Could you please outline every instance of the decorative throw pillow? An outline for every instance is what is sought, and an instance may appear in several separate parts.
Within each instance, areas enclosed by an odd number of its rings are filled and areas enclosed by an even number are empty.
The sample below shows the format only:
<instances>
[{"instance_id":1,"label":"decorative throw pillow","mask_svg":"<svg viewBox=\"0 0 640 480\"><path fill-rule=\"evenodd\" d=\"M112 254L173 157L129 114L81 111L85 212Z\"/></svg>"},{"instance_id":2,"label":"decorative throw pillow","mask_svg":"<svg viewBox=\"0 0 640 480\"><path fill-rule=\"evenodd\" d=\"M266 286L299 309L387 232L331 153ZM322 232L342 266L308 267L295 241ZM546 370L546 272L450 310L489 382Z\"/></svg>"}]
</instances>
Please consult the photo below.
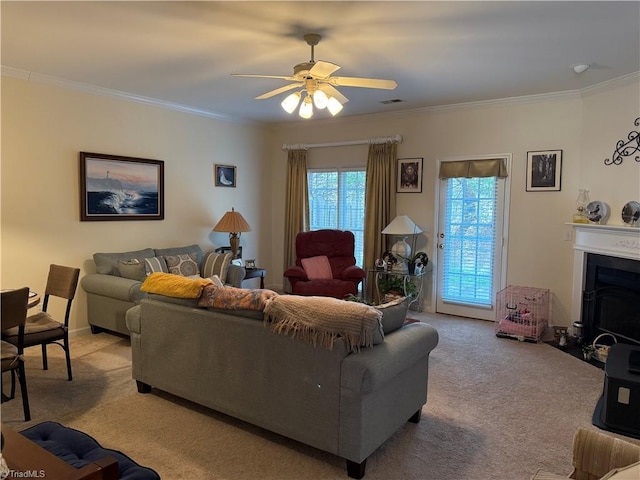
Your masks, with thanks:
<instances>
[{"instance_id":1,"label":"decorative throw pillow","mask_svg":"<svg viewBox=\"0 0 640 480\"><path fill-rule=\"evenodd\" d=\"M315 257L306 258L301 260L302 266L307 276L310 280L323 279L332 279L333 277L331 267L327 256L317 256Z\"/></svg>"},{"instance_id":2,"label":"decorative throw pillow","mask_svg":"<svg viewBox=\"0 0 640 480\"><path fill-rule=\"evenodd\" d=\"M185 276L192 276L200 274L197 262L197 256L194 254L181 254L179 255L167 255L163 257L166 263L169 273Z\"/></svg>"},{"instance_id":3,"label":"decorative throw pillow","mask_svg":"<svg viewBox=\"0 0 640 480\"><path fill-rule=\"evenodd\" d=\"M382 312L382 325L384 334L386 335L400 328L404 324L409 304L409 297L403 297L374 307Z\"/></svg>"},{"instance_id":4,"label":"decorative throw pillow","mask_svg":"<svg viewBox=\"0 0 640 480\"><path fill-rule=\"evenodd\" d=\"M125 261L119 261L118 268L120 276L124 278L140 281L144 281L146 276L145 265L144 263L137 259L132 259Z\"/></svg>"},{"instance_id":5,"label":"decorative throw pillow","mask_svg":"<svg viewBox=\"0 0 640 480\"><path fill-rule=\"evenodd\" d=\"M165 261L163 257L159 257L145 258L145 268L147 276L155 272L159 272L168 273L168 268Z\"/></svg>"},{"instance_id":6,"label":"decorative throw pillow","mask_svg":"<svg viewBox=\"0 0 640 480\"><path fill-rule=\"evenodd\" d=\"M228 268L233 257L233 253L221 254L212 251L208 251L204 255L202 266L201 275L205 278L217 275L222 283L226 282Z\"/></svg>"}]
</instances>

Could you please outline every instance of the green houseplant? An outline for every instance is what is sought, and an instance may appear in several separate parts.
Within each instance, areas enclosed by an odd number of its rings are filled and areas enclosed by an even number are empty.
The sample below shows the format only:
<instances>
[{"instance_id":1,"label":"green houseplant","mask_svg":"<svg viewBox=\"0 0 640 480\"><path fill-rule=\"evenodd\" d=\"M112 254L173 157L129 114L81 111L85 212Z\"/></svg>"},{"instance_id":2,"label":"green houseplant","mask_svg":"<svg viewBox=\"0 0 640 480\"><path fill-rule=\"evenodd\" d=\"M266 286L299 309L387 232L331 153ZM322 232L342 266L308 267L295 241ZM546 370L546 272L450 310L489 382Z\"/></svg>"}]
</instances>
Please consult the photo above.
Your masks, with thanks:
<instances>
[{"instance_id":1,"label":"green houseplant","mask_svg":"<svg viewBox=\"0 0 640 480\"><path fill-rule=\"evenodd\" d=\"M400 296L404 296L404 295L413 297L417 294L417 289L414 283L409 278L406 282L406 286L405 284L403 275L381 274L378 279L378 288L381 296L383 297L387 294L394 294Z\"/></svg>"}]
</instances>

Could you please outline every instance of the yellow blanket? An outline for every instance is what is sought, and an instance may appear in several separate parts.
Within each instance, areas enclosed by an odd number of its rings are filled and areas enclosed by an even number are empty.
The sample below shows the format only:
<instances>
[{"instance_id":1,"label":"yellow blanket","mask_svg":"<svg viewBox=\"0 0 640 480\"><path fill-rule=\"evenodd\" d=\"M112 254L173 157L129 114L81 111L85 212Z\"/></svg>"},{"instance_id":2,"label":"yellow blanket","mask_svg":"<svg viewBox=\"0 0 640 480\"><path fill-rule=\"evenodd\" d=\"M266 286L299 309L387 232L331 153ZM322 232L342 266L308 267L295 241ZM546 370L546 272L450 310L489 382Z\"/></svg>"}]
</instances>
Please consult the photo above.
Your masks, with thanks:
<instances>
[{"instance_id":1,"label":"yellow blanket","mask_svg":"<svg viewBox=\"0 0 640 480\"><path fill-rule=\"evenodd\" d=\"M141 290L145 292L180 298L199 298L205 286L214 283L209 279L193 279L178 275L160 272L154 272L147 277L141 286Z\"/></svg>"}]
</instances>

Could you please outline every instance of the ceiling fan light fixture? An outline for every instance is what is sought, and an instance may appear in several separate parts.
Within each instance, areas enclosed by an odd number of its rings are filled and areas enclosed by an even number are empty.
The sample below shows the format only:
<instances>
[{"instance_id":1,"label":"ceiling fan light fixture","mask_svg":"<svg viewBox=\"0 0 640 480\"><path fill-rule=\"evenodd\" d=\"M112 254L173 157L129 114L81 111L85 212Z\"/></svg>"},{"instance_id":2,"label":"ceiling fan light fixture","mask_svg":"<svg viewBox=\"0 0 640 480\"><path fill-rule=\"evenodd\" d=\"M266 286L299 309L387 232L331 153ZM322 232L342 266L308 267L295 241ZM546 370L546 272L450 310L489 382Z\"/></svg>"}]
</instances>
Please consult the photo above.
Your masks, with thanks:
<instances>
[{"instance_id":1,"label":"ceiling fan light fixture","mask_svg":"<svg viewBox=\"0 0 640 480\"><path fill-rule=\"evenodd\" d=\"M294 92L286 97L281 103L282 108L289 114L293 113L298 105L301 97L301 92Z\"/></svg>"},{"instance_id":2,"label":"ceiling fan light fixture","mask_svg":"<svg viewBox=\"0 0 640 480\"><path fill-rule=\"evenodd\" d=\"M313 94L313 102L318 109L322 109L326 108L328 103L329 99L325 92L321 90L316 90Z\"/></svg>"},{"instance_id":3,"label":"ceiling fan light fixture","mask_svg":"<svg viewBox=\"0 0 640 480\"><path fill-rule=\"evenodd\" d=\"M331 114L333 116L337 115L343 108L343 105L334 97L329 97L327 104L327 108Z\"/></svg>"},{"instance_id":4,"label":"ceiling fan light fixture","mask_svg":"<svg viewBox=\"0 0 640 480\"><path fill-rule=\"evenodd\" d=\"M311 118L313 115L313 105L311 99L311 97L307 95L304 100L300 106L299 113L300 117L307 119Z\"/></svg>"}]
</instances>

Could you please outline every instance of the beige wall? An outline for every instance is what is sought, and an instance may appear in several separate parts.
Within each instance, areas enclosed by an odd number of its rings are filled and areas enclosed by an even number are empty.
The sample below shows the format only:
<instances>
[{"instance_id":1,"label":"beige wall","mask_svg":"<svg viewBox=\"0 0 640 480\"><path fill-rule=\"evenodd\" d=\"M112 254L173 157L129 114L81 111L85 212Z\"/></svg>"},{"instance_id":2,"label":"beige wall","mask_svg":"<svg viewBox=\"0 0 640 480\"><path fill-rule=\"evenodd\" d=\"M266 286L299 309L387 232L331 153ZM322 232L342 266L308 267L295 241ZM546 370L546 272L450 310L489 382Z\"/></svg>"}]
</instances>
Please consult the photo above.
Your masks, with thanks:
<instances>
[{"instance_id":1,"label":"beige wall","mask_svg":"<svg viewBox=\"0 0 640 480\"><path fill-rule=\"evenodd\" d=\"M508 239L507 284L549 288L553 294L553 324L570 325L572 266L572 244L564 238L574 210L578 187L591 187L592 198L609 202L614 212L610 223L620 223L619 208L626 201L640 198L640 166L630 158L622 167L604 167L601 160L610 155L615 142L628 134L634 119L640 116L637 75L631 83L594 90L583 96L576 93L503 102L364 117L341 118L283 125L277 130L273 156L276 160L273 171L275 217L281 225L283 199L286 153L278 149L283 144L338 142L401 134L404 140L398 147L398 157L424 157L423 192L419 194L398 194L398 214L407 214L427 232L419 238L418 247L427 251L431 259L435 259L434 241L437 179L436 167L438 159L467 155L512 154L510 224ZM560 192L525 192L527 150L563 149L562 187ZM366 162L367 145L355 147L343 147L309 150L310 163L318 164L316 157L330 158L353 154ZM423 306L433 312L433 281ZM272 231L273 245L282 244L282 227ZM281 269L282 257L276 248L272 270ZM271 278L279 278L279 272Z\"/></svg>"},{"instance_id":2,"label":"beige wall","mask_svg":"<svg viewBox=\"0 0 640 480\"><path fill-rule=\"evenodd\" d=\"M398 213L407 214L426 231L417 244L434 258L436 162L450 156L512 153L510 226L507 277L508 284L547 287L553 292L553 324L570 324L572 247L565 239L566 222L570 221L579 187L590 188L591 198L609 202L613 213L610 223L621 223L619 211L626 200L640 200L640 165L629 157L621 166L604 167L602 160L611 156L616 142L627 136L640 112L639 83L636 75L634 80L574 94L481 105L473 105L362 117L348 117L264 127L222 121L2 76L1 215L1 286L5 288L26 285L42 292L50 262L80 266L83 274L93 268L91 256L96 251L118 251L196 243L205 248L229 244L225 233L211 233L211 228L232 205L244 215L254 230L241 236L245 259L253 257L268 270L267 286L276 288L282 286L282 254L286 153L280 149L283 143L317 143L347 141L399 134L404 138L398 149L399 157L424 157L423 193L398 196ZM86 151L165 160L166 220L141 222L79 222L78 151ZM543 149L563 149L562 188L561 192L525 193L526 151ZM311 166L365 165L367 145L309 150ZM215 162L238 166L238 188L214 188L212 170ZM72 319L72 329L86 328L86 297L80 287ZM423 307L433 311L433 295L430 290Z\"/></svg>"},{"instance_id":3,"label":"beige wall","mask_svg":"<svg viewBox=\"0 0 640 480\"><path fill-rule=\"evenodd\" d=\"M43 291L50 262L80 267L83 273L93 270L92 253L100 251L123 251L149 247L164 247L198 243L205 249L228 244L228 236L223 233L212 233L211 229L226 211L234 207L243 214L255 231L242 235L245 256L261 258L268 256L258 239L269 212L267 187L262 181L267 171L267 162L261 158L266 150L262 128L226 122L111 98L83 93L8 77L2 77L1 214L1 284L3 288L27 285L38 291ZM79 151L103 153L162 160L165 164L165 221L79 222ZM238 166L237 188L213 187L213 166L216 162ZM79 286L70 327L76 329L86 327L86 296Z\"/></svg>"}]
</instances>

